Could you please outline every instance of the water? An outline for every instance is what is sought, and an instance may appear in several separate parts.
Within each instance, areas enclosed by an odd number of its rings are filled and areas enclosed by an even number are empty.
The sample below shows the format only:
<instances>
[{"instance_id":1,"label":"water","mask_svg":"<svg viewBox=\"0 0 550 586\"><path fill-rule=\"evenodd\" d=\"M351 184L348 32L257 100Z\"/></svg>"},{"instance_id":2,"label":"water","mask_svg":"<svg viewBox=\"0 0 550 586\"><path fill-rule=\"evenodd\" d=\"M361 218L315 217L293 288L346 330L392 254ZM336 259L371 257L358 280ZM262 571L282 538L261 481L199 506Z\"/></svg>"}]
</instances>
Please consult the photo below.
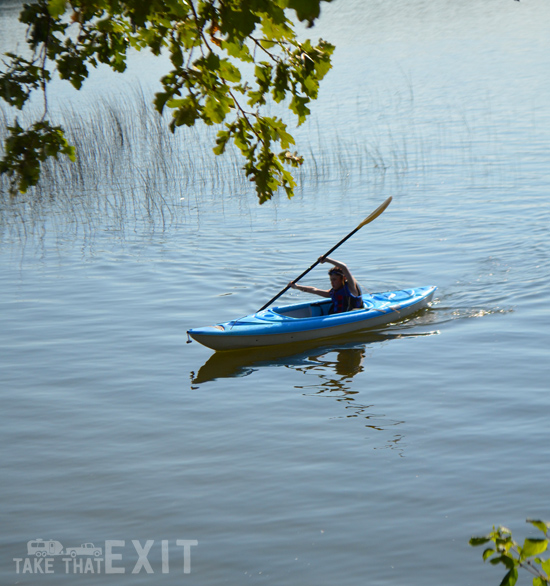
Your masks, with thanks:
<instances>
[{"instance_id":1,"label":"water","mask_svg":"<svg viewBox=\"0 0 550 586\"><path fill-rule=\"evenodd\" d=\"M502 522L521 537L534 534L523 523L528 516L550 519L547 466L548 348L550 269L548 175L549 120L548 65L548 6L542 2L433 3L332 3L318 33L340 47L311 124L298 134L314 154L292 202L282 196L260 207L247 183L232 177L232 162L215 173L221 177L144 176L100 174L71 196L71 183L20 204L3 201L0 239L0 375L2 398L1 584L306 584L498 584L503 572L481 562L481 552L468 546L468 538ZM243 316L259 307L376 208L390 194L395 198L388 210L337 251L366 290L438 284L434 307L406 323L317 345L220 355L186 339L185 329ZM41 537L72 547L89 541L102 548L115 539L113 565L126 573L105 574L105 567L52 558L52 574L23 573L28 541ZM304 281L324 287L325 268L316 269ZM187 540L189 573L183 571L184 546L176 540ZM133 540L148 551L143 568ZM111 163L121 174L128 164L122 156ZM291 291L282 302L307 298ZM162 574L164 541L169 565ZM6 7L0 31L11 21ZM206 157L206 147L197 146L198 158Z\"/></svg>"}]
</instances>

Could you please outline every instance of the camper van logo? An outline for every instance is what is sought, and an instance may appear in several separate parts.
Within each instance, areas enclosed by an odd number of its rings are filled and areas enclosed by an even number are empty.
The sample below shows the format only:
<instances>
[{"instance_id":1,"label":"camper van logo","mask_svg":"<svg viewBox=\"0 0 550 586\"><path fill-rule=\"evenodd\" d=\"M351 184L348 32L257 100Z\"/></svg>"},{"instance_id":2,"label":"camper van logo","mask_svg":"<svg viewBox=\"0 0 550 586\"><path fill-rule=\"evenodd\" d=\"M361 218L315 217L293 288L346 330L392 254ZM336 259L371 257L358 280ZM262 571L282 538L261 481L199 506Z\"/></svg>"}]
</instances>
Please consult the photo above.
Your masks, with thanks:
<instances>
[{"instance_id":1,"label":"camper van logo","mask_svg":"<svg viewBox=\"0 0 550 586\"><path fill-rule=\"evenodd\" d=\"M95 547L93 543L85 543L78 547L68 547L64 549L62 545L59 541L38 539L27 543L27 552L29 556L34 555L40 557L66 555L70 556L74 558L78 555L92 555L97 557L102 555L102 548L98 547Z\"/></svg>"},{"instance_id":2,"label":"camper van logo","mask_svg":"<svg viewBox=\"0 0 550 586\"><path fill-rule=\"evenodd\" d=\"M170 562L182 568L182 553L183 555L183 574L191 573L191 547L198 545L198 540L184 540L178 539L171 543L167 540L148 540L143 544L138 540L131 540L128 545L125 540L106 540L103 547L99 547L90 542L84 543L77 546L65 546L58 540L38 538L27 542L27 558L13 558L16 573L45 574L57 573L74 574L124 574L128 571L133 574L161 572L165 574L170 572ZM154 567L147 556L156 554L155 559L161 558Z\"/></svg>"}]
</instances>

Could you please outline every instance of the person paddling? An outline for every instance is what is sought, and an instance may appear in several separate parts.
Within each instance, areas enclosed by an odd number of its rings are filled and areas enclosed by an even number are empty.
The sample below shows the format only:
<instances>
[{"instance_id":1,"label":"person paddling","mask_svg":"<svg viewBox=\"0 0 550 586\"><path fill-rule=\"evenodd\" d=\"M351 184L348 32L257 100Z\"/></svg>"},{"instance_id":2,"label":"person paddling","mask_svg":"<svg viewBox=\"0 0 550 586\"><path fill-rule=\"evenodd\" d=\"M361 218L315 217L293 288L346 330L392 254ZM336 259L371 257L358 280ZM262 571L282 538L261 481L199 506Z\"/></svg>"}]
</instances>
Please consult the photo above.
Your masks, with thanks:
<instances>
[{"instance_id":1,"label":"person paddling","mask_svg":"<svg viewBox=\"0 0 550 586\"><path fill-rule=\"evenodd\" d=\"M363 307L363 303L360 286L354 278L346 265L339 261L326 257L320 257L318 262L323 263L328 262L334 265L328 272L331 283L331 290L323 290L315 287L299 285L293 281L288 285L294 289L332 299L332 305L330 313L340 313Z\"/></svg>"}]
</instances>

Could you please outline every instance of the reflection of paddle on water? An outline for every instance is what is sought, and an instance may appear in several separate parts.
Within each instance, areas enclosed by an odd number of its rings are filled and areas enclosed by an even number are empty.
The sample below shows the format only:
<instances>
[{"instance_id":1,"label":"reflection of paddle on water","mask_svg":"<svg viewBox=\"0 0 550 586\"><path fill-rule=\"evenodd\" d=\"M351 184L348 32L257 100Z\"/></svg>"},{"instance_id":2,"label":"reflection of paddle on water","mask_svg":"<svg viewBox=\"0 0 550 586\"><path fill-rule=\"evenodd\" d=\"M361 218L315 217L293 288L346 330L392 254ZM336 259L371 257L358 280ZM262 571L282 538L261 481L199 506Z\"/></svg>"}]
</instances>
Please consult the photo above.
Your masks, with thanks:
<instances>
[{"instance_id":1,"label":"reflection of paddle on water","mask_svg":"<svg viewBox=\"0 0 550 586\"><path fill-rule=\"evenodd\" d=\"M261 368L277 366L285 366L297 369L318 365L320 361L324 366L334 369L334 373L340 377L346 377L351 378L363 370L362 362L367 345L408 337L431 336L439 333L439 331L416 333L406 332L402 331L383 331L358 334L352 337L346 336L346 343L332 344L306 343L275 347L265 347L254 349L220 352L213 354L199 370L196 374L191 371L191 379L192 385L202 384L219 379L247 376ZM330 353L336 353L336 360L322 361L322 357Z\"/></svg>"}]
</instances>

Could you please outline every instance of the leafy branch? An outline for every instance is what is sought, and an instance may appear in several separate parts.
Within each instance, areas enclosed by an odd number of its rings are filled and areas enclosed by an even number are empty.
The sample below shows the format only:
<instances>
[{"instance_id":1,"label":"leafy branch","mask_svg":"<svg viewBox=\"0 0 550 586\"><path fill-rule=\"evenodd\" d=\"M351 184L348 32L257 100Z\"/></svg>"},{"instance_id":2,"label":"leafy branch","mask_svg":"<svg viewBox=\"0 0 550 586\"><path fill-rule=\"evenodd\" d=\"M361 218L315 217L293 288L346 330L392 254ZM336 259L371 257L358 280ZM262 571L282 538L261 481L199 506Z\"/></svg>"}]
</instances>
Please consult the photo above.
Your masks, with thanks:
<instances>
[{"instance_id":1,"label":"leafy branch","mask_svg":"<svg viewBox=\"0 0 550 586\"><path fill-rule=\"evenodd\" d=\"M533 586L544 586L550 584L550 559L543 559L539 556L547 550L550 537L549 533L550 523L540 520L528 519L526 520L544 534L544 538L526 538L522 546L513 540L511 531L504 527L500 526L487 535L480 537L472 537L469 542L471 546L479 546L492 542L492 546L485 549L482 555L484 561L489 560L492 565L503 564L508 570L499 586L514 586L518 578L518 569L522 568L533 576Z\"/></svg>"},{"instance_id":2,"label":"leafy branch","mask_svg":"<svg viewBox=\"0 0 550 586\"><path fill-rule=\"evenodd\" d=\"M179 126L194 126L199 120L205 124L224 126L217 134L214 154L222 154L231 140L244 157L243 171L254 184L260 203L269 200L280 187L291 197L296 183L287 167L301 166L303 158L289 148L296 143L281 118L265 116L262 111L270 99L279 104L288 99L288 107L301 125L310 113L309 103L318 97L319 84L331 68L332 45L320 39L317 45L297 39L289 11L311 27L319 16L321 2L331 0L155 0L146 3L139 0L39 0L24 7L19 19L28 26L27 41L34 57L29 61L12 53L6 54L5 71L0 71L0 97L21 111L34 91L43 91L45 108L41 123L47 123L46 88L54 72L80 90L91 68L103 62L119 73L125 71L128 48L149 50L155 55L168 54L172 70L161 79L162 89L155 95L154 106L161 115L168 108L172 113L170 128L174 133ZM38 182L43 156L74 155L64 140L62 128L45 124L31 140L14 140L28 132L37 132L37 128L22 129L17 123L10 127L0 171L8 175L21 192ZM254 71L244 80L243 73L251 67ZM40 139L49 145L40 151Z\"/></svg>"}]
</instances>

